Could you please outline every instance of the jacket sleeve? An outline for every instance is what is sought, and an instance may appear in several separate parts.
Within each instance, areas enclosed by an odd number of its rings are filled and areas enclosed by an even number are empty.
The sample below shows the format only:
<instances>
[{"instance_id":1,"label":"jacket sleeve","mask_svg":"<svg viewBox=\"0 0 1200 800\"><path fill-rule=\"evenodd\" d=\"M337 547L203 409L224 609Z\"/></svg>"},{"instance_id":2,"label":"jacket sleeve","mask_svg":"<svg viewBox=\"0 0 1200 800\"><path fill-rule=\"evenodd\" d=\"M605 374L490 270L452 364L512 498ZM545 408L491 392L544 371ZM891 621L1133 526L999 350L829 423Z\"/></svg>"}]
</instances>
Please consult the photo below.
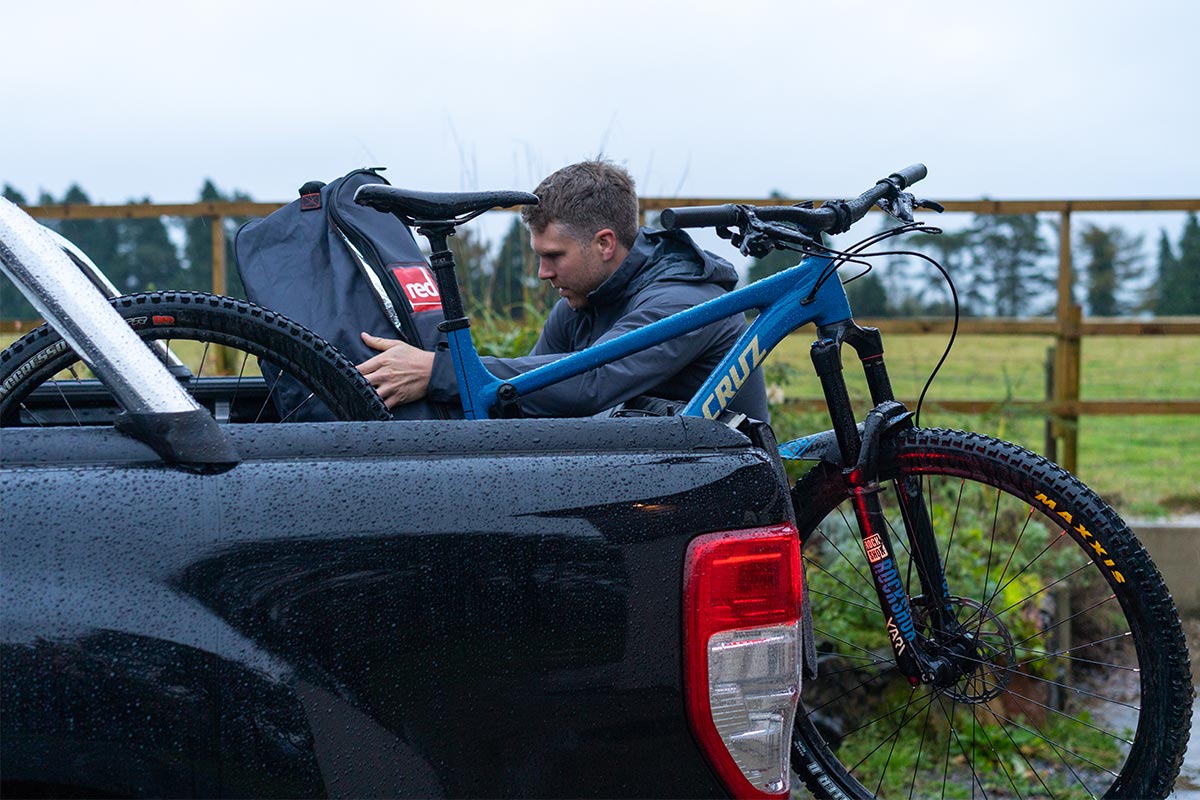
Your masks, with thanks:
<instances>
[{"instance_id":1,"label":"jacket sleeve","mask_svg":"<svg viewBox=\"0 0 1200 800\"><path fill-rule=\"evenodd\" d=\"M524 413L538 417L568 417L589 416L639 395L668 380L684 367L704 354L718 340L725 323L718 321L698 330L524 396L519 400ZM719 288L706 285L668 283L643 292L625 314L597 340L598 344L694 306L721 293ZM553 338L553 328L549 319L546 331L531 355L517 358L483 358L483 364L500 379L509 378L562 358L562 352L538 352L544 341ZM459 402L449 354L440 353L435 357L434 377L430 385L430 399L441 402ZM447 372L450 380L447 386L444 376Z\"/></svg>"}]
</instances>

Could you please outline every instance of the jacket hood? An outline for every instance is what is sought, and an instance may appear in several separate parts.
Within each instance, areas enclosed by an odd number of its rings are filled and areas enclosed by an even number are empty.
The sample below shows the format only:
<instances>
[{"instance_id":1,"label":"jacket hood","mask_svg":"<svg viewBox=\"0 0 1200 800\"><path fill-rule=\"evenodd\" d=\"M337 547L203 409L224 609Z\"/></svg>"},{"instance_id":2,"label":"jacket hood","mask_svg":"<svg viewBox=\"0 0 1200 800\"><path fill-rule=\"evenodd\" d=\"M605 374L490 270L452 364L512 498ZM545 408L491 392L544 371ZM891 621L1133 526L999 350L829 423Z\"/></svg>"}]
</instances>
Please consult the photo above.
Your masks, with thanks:
<instances>
[{"instance_id":1,"label":"jacket hood","mask_svg":"<svg viewBox=\"0 0 1200 800\"><path fill-rule=\"evenodd\" d=\"M729 291L737 285L738 277L735 268L727 261L700 248L684 230L658 230L642 227L630 251L618 269L599 287L588 295L589 306L607 306L622 302L655 281L674 281L692 283L714 283Z\"/></svg>"}]
</instances>

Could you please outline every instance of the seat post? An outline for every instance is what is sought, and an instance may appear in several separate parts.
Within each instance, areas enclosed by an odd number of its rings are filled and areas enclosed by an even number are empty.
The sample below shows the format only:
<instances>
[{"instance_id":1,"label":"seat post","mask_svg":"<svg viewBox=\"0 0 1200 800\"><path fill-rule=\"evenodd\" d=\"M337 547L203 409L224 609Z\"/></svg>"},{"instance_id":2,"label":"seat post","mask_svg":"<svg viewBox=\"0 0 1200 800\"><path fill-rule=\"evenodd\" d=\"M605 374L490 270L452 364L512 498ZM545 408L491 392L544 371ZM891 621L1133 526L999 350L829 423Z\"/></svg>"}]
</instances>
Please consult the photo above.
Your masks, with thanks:
<instances>
[{"instance_id":1,"label":"seat post","mask_svg":"<svg viewBox=\"0 0 1200 800\"><path fill-rule=\"evenodd\" d=\"M469 321L464 311L461 293L455 270L455 261L453 253L448 248L447 239L454 233L454 225L450 223L423 223L417 228L418 232L428 240L431 248L430 261L438 287L445 319L438 327L444 331L454 330L469 327Z\"/></svg>"}]
</instances>

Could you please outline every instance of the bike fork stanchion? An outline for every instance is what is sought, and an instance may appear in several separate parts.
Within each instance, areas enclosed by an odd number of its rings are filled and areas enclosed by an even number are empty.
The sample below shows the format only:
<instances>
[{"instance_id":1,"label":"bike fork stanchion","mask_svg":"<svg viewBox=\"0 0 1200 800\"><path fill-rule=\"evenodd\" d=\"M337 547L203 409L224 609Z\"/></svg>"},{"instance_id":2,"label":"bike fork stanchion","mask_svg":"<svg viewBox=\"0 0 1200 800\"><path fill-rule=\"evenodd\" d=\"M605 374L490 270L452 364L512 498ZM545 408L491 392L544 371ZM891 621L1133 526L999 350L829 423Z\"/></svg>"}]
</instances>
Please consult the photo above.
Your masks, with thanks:
<instances>
[{"instance_id":1,"label":"bike fork stanchion","mask_svg":"<svg viewBox=\"0 0 1200 800\"><path fill-rule=\"evenodd\" d=\"M824 336L812 345L811 358L820 380L841 454L840 466L847 483L863 545L898 668L914 685L919 682L931 683L938 679L949 665L942 659L931 660L923 651L918 639L908 595L894 557L887 521L882 509L872 454L884 429L881 419L863 428L869 438L865 441L859 432L845 382L841 361L841 347L847 327L838 325L832 336Z\"/></svg>"},{"instance_id":2,"label":"bike fork stanchion","mask_svg":"<svg viewBox=\"0 0 1200 800\"><path fill-rule=\"evenodd\" d=\"M923 594L927 600L940 599L936 604L930 602L930 612L938 630L953 633L957 628L943 567L919 478L909 477L894 482L897 499L911 548ZM877 328L861 327L852 323L844 327L842 337L856 352L861 362L873 404L877 408L886 403L895 403L895 398L886 366L881 334ZM903 422L905 427L912 427L911 420Z\"/></svg>"}]
</instances>

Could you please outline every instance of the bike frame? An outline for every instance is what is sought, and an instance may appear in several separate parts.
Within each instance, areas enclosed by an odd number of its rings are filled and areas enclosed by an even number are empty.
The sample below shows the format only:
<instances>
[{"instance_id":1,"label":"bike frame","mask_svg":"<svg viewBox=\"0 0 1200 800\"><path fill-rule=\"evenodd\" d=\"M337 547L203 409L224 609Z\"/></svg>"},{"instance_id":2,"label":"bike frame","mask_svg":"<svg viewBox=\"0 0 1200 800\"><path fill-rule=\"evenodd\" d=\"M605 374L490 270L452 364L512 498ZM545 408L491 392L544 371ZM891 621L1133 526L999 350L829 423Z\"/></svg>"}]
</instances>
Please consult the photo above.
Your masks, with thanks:
<instances>
[{"instance_id":1,"label":"bike frame","mask_svg":"<svg viewBox=\"0 0 1200 800\"><path fill-rule=\"evenodd\" d=\"M479 358L467 326L446 331L467 419L486 418L499 406L521 396L662 343L738 313L757 308L761 312L680 413L684 415L716 419L725 410L747 378L782 339L796 329L810 323L825 326L850 319L850 308L840 281L834 277L824 282L811 299L807 301L820 275L830 266L829 257L808 257L797 266L641 328L503 381L490 373ZM511 387L512 398L501 397L503 386Z\"/></svg>"}]
</instances>

